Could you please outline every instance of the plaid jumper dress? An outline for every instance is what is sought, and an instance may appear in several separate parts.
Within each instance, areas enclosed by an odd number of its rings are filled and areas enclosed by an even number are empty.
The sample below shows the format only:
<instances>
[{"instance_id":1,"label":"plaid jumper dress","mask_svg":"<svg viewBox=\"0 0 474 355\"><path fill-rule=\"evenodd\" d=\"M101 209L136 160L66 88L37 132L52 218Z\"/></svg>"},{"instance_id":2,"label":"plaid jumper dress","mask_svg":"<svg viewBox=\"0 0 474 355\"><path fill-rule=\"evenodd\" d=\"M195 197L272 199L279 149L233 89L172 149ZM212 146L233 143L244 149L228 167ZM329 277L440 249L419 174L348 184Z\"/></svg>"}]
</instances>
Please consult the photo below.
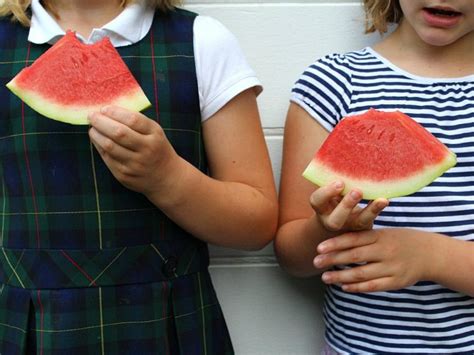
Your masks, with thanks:
<instances>
[{"instance_id":1,"label":"plaid jumper dress","mask_svg":"<svg viewBox=\"0 0 474 355\"><path fill-rule=\"evenodd\" d=\"M1 18L0 23L0 331L0 354L233 354L229 334L207 270L209 261L207 245L187 233L169 219L142 195L126 189L112 175L91 144L85 126L73 126L41 117L6 89L5 84L24 67L40 56L50 45L34 45L27 41L28 29ZM117 49L153 104L144 114L160 123L177 152L203 172L208 171L201 136L201 121L193 49L193 24L196 14L178 9L167 14L157 12L151 30L145 38L133 45Z\"/></svg>"}]
</instances>

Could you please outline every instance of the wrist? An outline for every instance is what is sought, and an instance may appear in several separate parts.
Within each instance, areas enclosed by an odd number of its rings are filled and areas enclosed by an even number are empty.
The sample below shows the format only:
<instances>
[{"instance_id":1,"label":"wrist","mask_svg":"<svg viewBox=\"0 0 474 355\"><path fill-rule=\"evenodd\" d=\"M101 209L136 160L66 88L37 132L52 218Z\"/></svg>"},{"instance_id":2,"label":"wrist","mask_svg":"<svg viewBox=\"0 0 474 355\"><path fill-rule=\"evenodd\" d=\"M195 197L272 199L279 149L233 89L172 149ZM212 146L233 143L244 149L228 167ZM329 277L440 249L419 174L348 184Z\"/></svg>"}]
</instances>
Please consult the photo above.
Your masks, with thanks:
<instances>
[{"instance_id":1,"label":"wrist","mask_svg":"<svg viewBox=\"0 0 474 355\"><path fill-rule=\"evenodd\" d=\"M145 194L146 197L157 206L163 209L169 208L171 206L178 205L185 200L186 192L186 186L190 186L186 181L186 175L188 174L189 164L176 153L172 158L167 160L166 164L159 167L160 173L156 175L150 188Z\"/></svg>"},{"instance_id":2,"label":"wrist","mask_svg":"<svg viewBox=\"0 0 474 355\"><path fill-rule=\"evenodd\" d=\"M319 244L326 240L341 234L341 231L330 231L323 225L318 217L315 212L313 216L307 219L305 229L305 233L315 246L315 251Z\"/></svg>"},{"instance_id":3,"label":"wrist","mask_svg":"<svg viewBox=\"0 0 474 355\"><path fill-rule=\"evenodd\" d=\"M448 237L438 234L431 234L431 239L430 237L426 244L426 249L424 252L428 257L423 259L423 269L424 271L421 280L441 283L444 274L450 270L450 257L451 243L455 240L452 240Z\"/></svg>"}]
</instances>

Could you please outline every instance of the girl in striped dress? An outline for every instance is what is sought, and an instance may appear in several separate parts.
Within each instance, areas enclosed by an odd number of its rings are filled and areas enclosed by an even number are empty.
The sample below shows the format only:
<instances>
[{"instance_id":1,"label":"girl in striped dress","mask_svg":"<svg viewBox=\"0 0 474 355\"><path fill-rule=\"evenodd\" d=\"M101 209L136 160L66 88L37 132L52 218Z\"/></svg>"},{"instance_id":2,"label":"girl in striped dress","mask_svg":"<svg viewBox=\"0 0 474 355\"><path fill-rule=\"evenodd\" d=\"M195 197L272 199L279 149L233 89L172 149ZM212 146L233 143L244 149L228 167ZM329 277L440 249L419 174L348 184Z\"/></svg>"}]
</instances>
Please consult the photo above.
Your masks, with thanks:
<instances>
[{"instance_id":1,"label":"girl in striped dress","mask_svg":"<svg viewBox=\"0 0 474 355\"><path fill-rule=\"evenodd\" d=\"M470 0L364 0L368 32L387 32L387 23L395 23L395 29L374 46L342 54L332 54L318 60L305 70L292 89L291 102L286 122L280 194L280 226L274 245L281 265L294 275L305 277L322 273L321 279L328 285L324 306L326 353L430 353L474 353L474 44L474 2ZM458 164L428 186L409 196L387 200L379 199L366 204L361 202L361 193L356 189L341 198L343 183L336 181L331 185L314 190L314 186L301 177L302 172L328 134L343 117L363 113L371 108L388 111L399 110L414 118L453 151L458 157Z\"/></svg>"},{"instance_id":2,"label":"girl in striped dress","mask_svg":"<svg viewBox=\"0 0 474 355\"><path fill-rule=\"evenodd\" d=\"M178 0L8 0L0 2L0 231L0 355L32 354L233 354L233 347L208 269L208 243L243 249L260 249L273 238L277 222L277 203L271 168L255 99L262 89L257 77L246 61L235 37L217 20L177 8ZM138 114L119 107L105 107L99 112L90 112L90 126L75 126L47 119L31 109L7 90L5 84L59 40L67 30L74 30L81 41L92 45L107 35L152 103L152 107Z\"/></svg>"}]
</instances>

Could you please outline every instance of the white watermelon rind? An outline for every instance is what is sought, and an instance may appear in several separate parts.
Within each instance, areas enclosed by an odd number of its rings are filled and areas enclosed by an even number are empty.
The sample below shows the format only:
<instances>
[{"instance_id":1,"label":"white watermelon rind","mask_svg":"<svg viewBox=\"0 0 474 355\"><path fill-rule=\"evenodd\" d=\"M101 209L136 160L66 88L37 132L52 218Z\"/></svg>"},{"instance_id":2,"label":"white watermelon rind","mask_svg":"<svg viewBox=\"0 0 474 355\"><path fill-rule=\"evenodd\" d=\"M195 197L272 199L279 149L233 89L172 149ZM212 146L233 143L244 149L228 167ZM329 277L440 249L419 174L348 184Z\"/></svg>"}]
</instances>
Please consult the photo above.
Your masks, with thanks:
<instances>
[{"instance_id":1,"label":"white watermelon rind","mask_svg":"<svg viewBox=\"0 0 474 355\"><path fill-rule=\"evenodd\" d=\"M427 167L422 171L405 178L389 181L374 181L365 179L355 179L351 177L341 175L320 162L313 159L303 173L303 177L320 187L328 185L337 180L341 180L345 182L345 187L342 193L344 195L355 188L361 191L363 195L363 199L370 200L374 200L378 198L392 198L410 195L416 192L429 184L449 169L456 165L456 155L448 150L446 157L438 164Z\"/></svg>"},{"instance_id":2,"label":"white watermelon rind","mask_svg":"<svg viewBox=\"0 0 474 355\"><path fill-rule=\"evenodd\" d=\"M89 113L100 110L105 105L91 105L83 106L65 105L54 102L38 93L18 86L14 78L6 85L12 92L33 109L42 115L54 120L75 125L88 125L89 123L87 118ZM141 89L137 89L135 93L131 93L118 97L112 101L107 103L107 105L115 105L135 112L139 112L151 106L150 102Z\"/></svg>"}]
</instances>

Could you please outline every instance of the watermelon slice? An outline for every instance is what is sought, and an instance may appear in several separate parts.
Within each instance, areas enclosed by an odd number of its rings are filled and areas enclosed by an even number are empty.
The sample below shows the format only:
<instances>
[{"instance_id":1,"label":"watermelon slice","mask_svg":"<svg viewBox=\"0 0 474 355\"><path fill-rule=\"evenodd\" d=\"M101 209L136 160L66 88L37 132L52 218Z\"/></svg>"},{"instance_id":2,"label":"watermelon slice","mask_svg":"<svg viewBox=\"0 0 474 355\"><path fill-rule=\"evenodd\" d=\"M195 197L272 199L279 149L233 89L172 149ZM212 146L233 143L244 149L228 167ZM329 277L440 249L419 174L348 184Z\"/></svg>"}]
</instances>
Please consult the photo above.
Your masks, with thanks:
<instances>
[{"instance_id":1,"label":"watermelon slice","mask_svg":"<svg viewBox=\"0 0 474 355\"><path fill-rule=\"evenodd\" d=\"M83 44L77 38L74 32L68 31L65 36L43 54L30 66L25 68L8 83L7 87L33 109L45 116L55 120L73 124L88 124L87 117L88 113L97 110L106 105L117 105L135 111L140 111L152 105L120 56L107 37L92 45Z\"/></svg>"},{"instance_id":2,"label":"watermelon slice","mask_svg":"<svg viewBox=\"0 0 474 355\"><path fill-rule=\"evenodd\" d=\"M345 184L344 194L355 188L361 190L365 199L390 198L412 194L430 183L456 164L456 156L443 144L423 127L408 116L399 111L391 112L383 112L372 109L364 114L346 117L339 123L329 135L303 173L304 177L319 186L324 186L336 180L342 180Z\"/></svg>"}]
</instances>

